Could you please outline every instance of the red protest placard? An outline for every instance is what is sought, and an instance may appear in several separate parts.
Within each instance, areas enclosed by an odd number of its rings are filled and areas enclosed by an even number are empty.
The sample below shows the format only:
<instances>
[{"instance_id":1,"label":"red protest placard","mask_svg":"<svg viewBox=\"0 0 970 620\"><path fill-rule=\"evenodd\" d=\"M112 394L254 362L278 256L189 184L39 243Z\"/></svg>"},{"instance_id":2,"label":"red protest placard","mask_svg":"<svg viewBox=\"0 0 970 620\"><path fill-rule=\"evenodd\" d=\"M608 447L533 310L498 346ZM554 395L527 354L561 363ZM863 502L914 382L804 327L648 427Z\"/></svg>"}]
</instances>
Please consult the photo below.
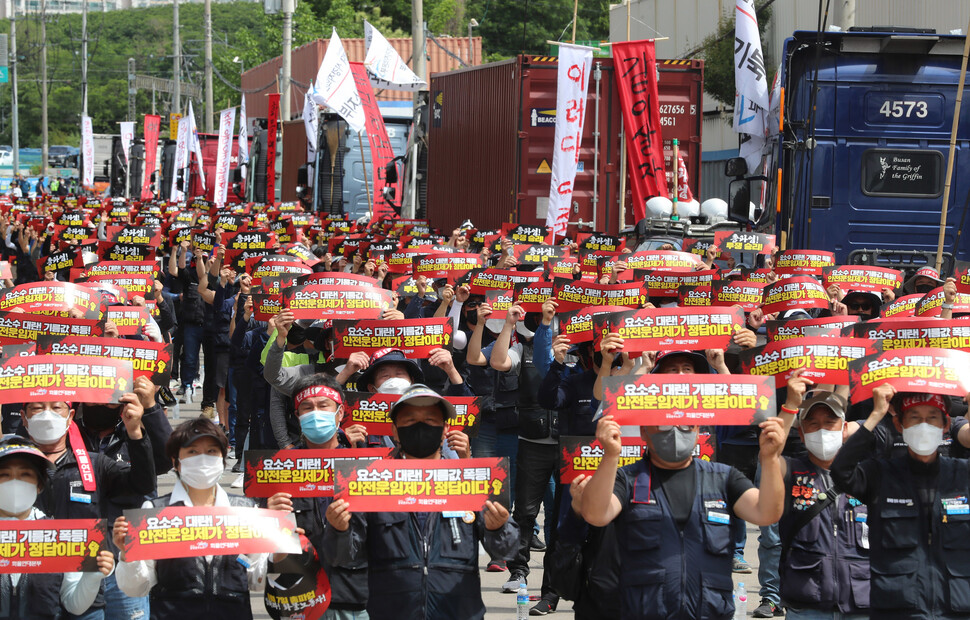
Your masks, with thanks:
<instances>
[{"instance_id":1,"label":"red protest placard","mask_svg":"<svg viewBox=\"0 0 970 620\"><path fill-rule=\"evenodd\" d=\"M133 388L133 371L131 362L113 359L98 359L68 355L39 355L34 357L15 357L4 360L0 367L0 403L17 403L53 401L100 403L117 403L122 395Z\"/></svg>"},{"instance_id":2,"label":"red protest placard","mask_svg":"<svg viewBox=\"0 0 970 620\"><path fill-rule=\"evenodd\" d=\"M42 335L37 338L36 353L40 355L51 354L56 355L85 356L131 361L134 377L147 376L156 386L168 385L171 378L173 343L157 343L145 340L137 340L97 337L62 336Z\"/></svg>"},{"instance_id":3,"label":"red protest placard","mask_svg":"<svg viewBox=\"0 0 970 620\"><path fill-rule=\"evenodd\" d=\"M861 316L834 316L815 319L798 319L767 321L766 326L766 335L769 342L807 336L806 329L823 327L842 328L853 325L861 321Z\"/></svg>"},{"instance_id":4,"label":"red protest placard","mask_svg":"<svg viewBox=\"0 0 970 620\"><path fill-rule=\"evenodd\" d=\"M253 316L258 321L268 322L271 318L283 309L282 295L252 294L253 304Z\"/></svg>"},{"instance_id":5,"label":"red protest placard","mask_svg":"<svg viewBox=\"0 0 970 620\"><path fill-rule=\"evenodd\" d=\"M418 512L481 511L487 501L496 501L508 507L510 490L508 458L493 458L410 460L405 459L344 461L335 463L336 478L334 497L349 502L355 512Z\"/></svg>"},{"instance_id":6,"label":"red protest placard","mask_svg":"<svg viewBox=\"0 0 970 620\"><path fill-rule=\"evenodd\" d=\"M262 294L279 297L284 289L291 287L296 285L296 277L292 275L283 275L285 276L270 277L264 278L258 283L253 283L253 287L258 287L256 290Z\"/></svg>"},{"instance_id":7,"label":"red protest placard","mask_svg":"<svg viewBox=\"0 0 970 620\"><path fill-rule=\"evenodd\" d=\"M836 265L833 252L810 250L787 250L780 253L775 259L774 270L779 275L808 275L817 276L822 275L824 268Z\"/></svg>"},{"instance_id":8,"label":"red protest placard","mask_svg":"<svg viewBox=\"0 0 970 620\"><path fill-rule=\"evenodd\" d=\"M515 270L483 269L479 270L472 270L469 274L468 286L471 294L485 295L489 290L512 290L516 284L537 282L542 279L542 272L523 272Z\"/></svg>"},{"instance_id":9,"label":"red protest placard","mask_svg":"<svg viewBox=\"0 0 970 620\"><path fill-rule=\"evenodd\" d=\"M394 301L390 291L373 287L359 286L344 286L336 287L314 284L286 288L281 296L283 307L292 311L297 319L336 319L345 318L374 319L379 318L385 310L394 308Z\"/></svg>"},{"instance_id":10,"label":"red protest placard","mask_svg":"<svg viewBox=\"0 0 970 620\"><path fill-rule=\"evenodd\" d=\"M50 281L22 284L0 292L0 311L8 311L14 308L20 308L23 312L56 317L67 317L73 312L81 311L86 319L99 319L101 300L99 293L87 287L70 283Z\"/></svg>"},{"instance_id":11,"label":"red protest placard","mask_svg":"<svg viewBox=\"0 0 970 620\"><path fill-rule=\"evenodd\" d=\"M315 449L249 450L245 452L244 493L247 497L258 498L268 497L281 492L289 493L295 497L331 497L333 493L333 465L335 461L365 458L385 458L390 454L391 448L365 448L363 449Z\"/></svg>"},{"instance_id":12,"label":"red protest placard","mask_svg":"<svg viewBox=\"0 0 970 620\"><path fill-rule=\"evenodd\" d=\"M562 436L559 441L560 453L560 483L565 485L571 483L580 475L590 476L594 474L603 458L603 450L601 444L595 437L583 436ZM638 437L623 437L621 441L622 447L618 467L629 465L641 459L647 453L647 448L643 440Z\"/></svg>"},{"instance_id":13,"label":"red protest placard","mask_svg":"<svg viewBox=\"0 0 970 620\"><path fill-rule=\"evenodd\" d=\"M341 426L345 428L358 424L365 426L369 435L392 436L392 425L389 415L390 409L399 400L399 395L349 391L345 393L344 415ZM482 397L455 397L449 396L445 398L455 407L456 415L448 421L449 428L462 431L471 438L477 435Z\"/></svg>"},{"instance_id":14,"label":"red protest placard","mask_svg":"<svg viewBox=\"0 0 970 620\"><path fill-rule=\"evenodd\" d=\"M568 336L570 344L576 344L594 341L594 317L615 312L624 312L630 308L614 306L588 306L578 310L562 313L557 312L557 317L559 321L559 334Z\"/></svg>"},{"instance_id":15,"label":"red protest placard","mask_svg":"<svg viewBox=\"0 0 970 620\"><path fill-rule=\"evenodd\" d=\"M157 247L161 244L162 236L160 228L151 226L139 226L125 225L123 226L108 226L106 229L106 235L107 239L115 243L147 245Z\"/></svg>"},{"instance_id":16,"label":"red protest placard","mask_svg":"<svg viewBox=\"0 0 970 620\"><path fill-rule=\"evenodd\" d=\"M298 276L296 280L296 285L316 284L326 286L367 286L378 287L379 285L376 279L362 274L358 274L334 272L321 272Z\"/></svg>"},{"instance_id":17,"label":"red protest placard","mask_svg":"<svg viewBox=\"0 0 970 620\"><path fill-rule=\"evenodd\" d=\"M904 318L900 319L876 320L858 323L853 326L853 335L857 338L867 338L876 341L883 350L903 349L925 347L970 351L970 323L964 320L944 320L936 318Z\"/></svg>"},{"instance_id":18,"label":"red protest placard","mask_svg":"<svg viewBox=\"0 0 970 620\"><path fill-rule=\"evenodd\" d=\"M964 397L970 390L970 353L962 351L928 348L909 348L881 351L853 361L849 364L849 378L852 388L850 398L853 404L871 398L875 387L887 383L894 386L898 392L914 392Z\"/></svg>"},{"instance_id":19,"label":"red protest placard","mask_svg":"<svg viewBox=\"0 0 970 620\"><path fill-rule=\"evenodd\" d=\"M641 269L646 270L666 270L691 271L703 262L700 256L687 252L667 250L656 250L652 251L642 251L629 254L621 255L620 259L627 264L627 270Z\"/></svg>"},{"instance_id":20,"label":"red protest placard","mask_svg":"<svg viewBox=\"0 0 970 620\"><path fill-rule=\"evenodd\" d=\"M599 233L587 233L581 232L576 235L575 240L580 250L615 252L621 252L626 246L626 240L615 236Z\"/></svg>"},{"instance_id":21,"label":"red protest placard","mask_svg":"<svg viewBox=\"0 0 970 620\"><path fill-rule=\"evenodd\" d=\"M728 280L713 281L712 288L712 306L731 306L738 305L746 312L750 312L762 306L764 288L768 285L763 282L755 282Z\"/></svg>"},{"instance_id":22,"label":"red protest placard","mask_svg":"<svg viewBox=\"0 0 970 620\"><path fill-rule=\"evenodd\" d=\"M79 258L78 254L74 248L68 248L47 255L41 258L37 261L38 273L45 274L51 272L55 272L66 269L70 269L77 263Z\"/></svg>"},{"instance_id":23,"label":"red protest placard","mask_svg":"<svg viewBox=\"0 0 970 620\"><path fill-rule=\"evenodd\" d=\"M301 547L293 514L282 511L243 507L212 507L167 506L161 508L125 510L124 515L130 524L125 541L124 552L126 561L150 560L217 555L243 555L251 553L301 553Z\"/></svg>"},{"instance_id":24,"label":"red protest placard","mask_svg":"<svg viewBox=\"0 0 970 620\"><path fill-rule=\"evenodd\" d=\"M555 298L559 305L556 311L561 312L581 309L588 306L605 305L623 306L636 308L645 304L648 300L643 288L639 282L631 283L603 284L592 282L557 280L554 284Z\"/></svg>"},{"instance_id":25,"label":"red protest placard","mask_svg":"<svg viewBox=\"0 0 970 620\"><path fill-rule=\"evenodd\" d=\"M82 283L93 285L99 283L107 283L125 290L129 298L140 295L143 299L152 297L154 285L154 276L146 274L132 274L130 275L93 275L85 278Z\"/></svg>"},{"instance_id":26,"label":"red protest placard","mask_svg":"<svg viewBox=\"0 0 970 620\"><path fill-rule=\"evenodd\" d=\"M105 519L41 519L37 520L3 519L0 523L0 546L4 550L0 559L0 574L55 573L98 572L97 555L102 549L106 549L106 532L107 524Z\"/></svg>"},{"instance_id":27,"label":"red protest placard","mask_svg":"<svg viewBox=\"0 0 970 620\"><path fill-rule=\"evenodd\" d=\"M953 276L955 280L957 291L961 293L970 293L970 267L965 267L965 268L956 270Z\"/></svg>"},{"instance_id":28,"label":"red protest placard","mask_svg":"<svg viewBox=\"0 0 970 620\"><path fill-rule=\"evenodd\" d=\"M566 248L556 245L532 244L517 244L512 246L512 254L517 264L524 265L541 265L547 262L551 261L555 262L562 258L567 252Z\"/></svg>"},{"instance_id":29,"label":"red protest placard","mask_svg":"<svg viewBox=\"0 0 970 620\"><path fill-rule=\"evenodd\" d=\"M794 339L771 342L763 346L741 351L740 356L742 372L753 375L774 376L776 388L784 387L794 371L798 369L804 369L802 376L817 384L848 385L848 365L850 360L861 358L871 350L872 341L859 338L827 337L802 337Z\"/></svg>"},{"instance_id":30,"label":"red protest placard","mask_svg":"<svg viewBox=\"0 0 970 620\"><path fill-rule=\"evenodd\" d=\"M594 317L594 338L597 342L603 333L616 332L624 339L623 353L638 354L649 351L723 349L728 346L733 335L744 326L744 312L739 308L689 308L674 307L670 308L648 308Z\"/></svg>"},{"instance_id":31,"label":"red protest placard","mask_svg":"<svg viewBox=\"0 0 970 620\"><path fill-rule=\"evenodd\" d=\"M901 297L888 304L882 306L881 311L882 317L887 318L910 317L914 316L918 302L925 296L921 294L913 294Z\"/></svg>"},{"instance_id":32,"label":"red protest placard","mask_svg":"<svg viewBox=\"0 0 970 620\"><path fill-rule=\"evenodd\" d=\"M829 298L823 286L812 276L797 276L784 279L765 287L763 295L763 310L764 314L796 309L829 308Z\"/></svg>"},{"instance_id":33,"label":"red protest placard","mask_svg":"<svg viewBox=\"0 0 970 620\"><path fill-rule=\"evenodd\" d=\"M94 278L100 276L127 276L140 274L144 274L153 277L158 273L158 263L150 261L134 261L130 262L108 261L99 261L99 262L80 268L72 269L71 274L72 280L78 280L82 278Z\"/></svg>"},{"instance_id":34,"label":"red protest placard","mask_svg":"<svg viewBox=\"0 0 970 620\"><path fill-rule=\"evenodd\" d=\"M573 279L573 274L576 267L580 265L579 258L572 256L565 257L557 261L548 261L547 267L550 277L558 279Z\"/></svg>"},{"instance_id":35,"label":"red protest placard","mask_svg":"<svg viewBox=\"0 0 970 620\"><path fill-rule=\"evenodd\" d=\"M871 266L843 265L823 268L823 283L825 290L834 284L838 285L843 292L850 291L863 291L880 292L884 287L894 291L903 284L903 276L901 271L893 269Z\"/></svg>"},{"instance_id":36,"label":"red protest placard","mask_svg":"<svg viewBox=\"0 0 970 620\"><path fill-rule=\"evenodd\" d=\"M770 377L737 375L680 375L646 374L631 380L627 375L604 378L604 415L614 415L618 424L642 426L665 425L706 425L745 426L760 423L777 412L775 397L776 393L774 379Z\"/></svg>"},{"instance_id":37,"label":"red protest placard","mask_svg":"<svg viewBox=\"0 0 970 620\"><path fill-rule=\"evenodd\" d=\"M524 244L526 243L547 244L551 245L553 243L552 232L546 227L525 225L503 222L502 227L502 232L507 233L507 237L514 243Z\"/></svg>"},{"instance_id":38,"label":"red protest placard","mask_svg":"<svg viewBox=\"0 0 970 620\"><path fill-rule=\"evenodd\" d=\"M0 311L0 345L24 342L35 342L40 335L47 334L90 336L103 336L103 322L92 319L76 319L27 313L17 313L6 311Z\"/></svg>"},{"instance_id":39,"label":"red protest placard","mask_svg":"<svg viewBox=\"0 0 970 620\"><path fill-rule=\"evenodd\" d=\"M712 304L713 292L711 287L697 287L681 286L678 291L677 306L684 307L707 307Z\"/></svg>"},{"instance_id":40,"label":"red protest placard","mask_svg":"<svg viewBox=\"0 0 970 620\"><path fill-rule=\"evenodd\" d=\"M280 277L285 275L294 276L306 275L312 273L312 269L302 262L293 260L288 262L278 261L263 262L257 265L249 272L253 279L253 284L260 284L264 278Z\"/></svg>"},{"instance_id":41,"label":"red protest placard","mask_svg":"<svg viewBox=\"0 0 970 620\"><path fill-rule=\"evenodd\" d=\"M775 235L752 232L722 230L715 232L714 243L720 250L722 255L731 253L752 252L765 255L770 254L775 246Z\"/></svg>"},{"instance_id":42,"label":"red protest placard","mask_svg":"<svg viewBox=\"0 0 970 620\"><path fill-rule=\"evenodd\" d=\"M938 287L923 296L917 303L914 315L918 317L937 317L941 315L942 311L942 305L945 301L945 296L942 287ZM970 313L970 293L964 293L958 292L953 303L952 315Z\"/></svg>"},{"instance_id":43,"label":"red protest placard","mask_svg":"<svg viewBox=\"0 0 970 620\"><path fill-rule=\"evenodd\" d=\"M488 319L505 320L509 310L512 306L515 298L515 294L514 290L495 290L489 291L485 294L485 300L490 306L492 310L491 314L487 317Z\"/></svg>"},{"instance_id":44,"label":"red protest placard","mask_svg":"<svg viewBox=\"0 0 970 620\"><path fill-rule=\"evenodd\" d=\"M542 281L531 283L519 284L515 286L514 293L515 303L521 306L525 312L541 312L543 304L554 295L554 286L552 282Z\"/></svg>"},{"instance_id":45,"label":"red protest placard","mask_svg":"<svg viewBox=\"0 0 970 620\"><path fill-rule=\"evenodd\" d=\"M109 306L106 313L106 319L112 322L117 326L119 335L123 336L140 335L142 331L149 321L149 313L147 307L141 306Z\"/></svg>"},{"instance_id":46,"label":"red protest placard","mask_svg":"<svg viewBox=\"0 0 970 620\"><path fill-rule=\"evenodd\" d=\"M401 349L405 356L412 359L427 359L432 350L451 347L453 335L453 322L447 317L440 318L408 319L394 321L378 320L334 321L334 358L339 359L348 359L353 352L361 351L369 355L386 348L394 348Z\"/></svg>"},{"instance_id":47,"label":"red protest placard","mask_svg":"<svg viewBox=\"0 0 970 620\"><path fill-rule=\"evenodd\" d=\"M689 270L671 271L665 270L649 270L645 272L635 272L635 277L642 281L644 290L649 297L677 297L681 287L712 287L713 282L719 280L719 273L717 269L695 271Z\"/></svg>"},{"instance_id":48,"label":"red protest placard","mask_svg":"<svg viewBox=\"0 0 970 620\"><path fill-rule=\"evenodd\" d=\"M100 259L106 261L149 261L154 262L156 258L156 250L155 246L140 245L132 244L118 244L107 241L99 241L97 253Z\"/></svg>"},{"instance_id":49,"label":"red protest placard","mask_svg":"<svg viewBox=\"0 0 970 620\"><path fill-rule=\"evenodd\" d=\"M453 282L457 279L471 270L482 267L482 258L480 254L470 253L459 253L433 252L424 256L418 255L413 258L413 276L416 278L422 274L429 279L447 278L449 282Z\"/></svg>"}]
</instances>

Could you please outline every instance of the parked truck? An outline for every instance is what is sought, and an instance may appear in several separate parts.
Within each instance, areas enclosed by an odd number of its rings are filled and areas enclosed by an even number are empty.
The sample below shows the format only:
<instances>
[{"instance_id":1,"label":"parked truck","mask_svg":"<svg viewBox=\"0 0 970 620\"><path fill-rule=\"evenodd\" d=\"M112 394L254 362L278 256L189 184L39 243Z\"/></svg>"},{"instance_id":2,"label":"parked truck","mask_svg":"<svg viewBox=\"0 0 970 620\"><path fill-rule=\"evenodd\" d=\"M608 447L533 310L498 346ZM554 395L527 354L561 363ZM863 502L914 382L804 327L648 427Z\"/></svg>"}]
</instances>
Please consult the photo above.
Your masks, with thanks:
<instances>
[{"instance_id":1,"label":"parked truck","mask_svg":"<svg viewBox=\"0 0 970 620\"><path fill-rule=\"evenodd\" d=\"M432 75L430 82L430 107L427 143L427 192L426 215L446 231L468 217L481 229L500 227L502 222L545 223L545 209L548 201L556 117L557 57L519 56L514 59ZM573 196L574 208L570 216L570 230L596 230L615 233L634 222L629 185L621 211L620 190L622 120L612 58L594 58L588 93L583 138ZM661 125L667 170L672 172L672 139L677 138L695 195L700 185L703 72L702 60L658 60Z\"/></svg>"},{"instance_id":2,"label":"parked truck","mask_svg":"<svg viewBox=\"0 0 970 620\"><path fill-rule=\"evenodd\" d=\"M787 238L787 247L824 249L834 252L839 262L877 262L902 266L935 261L943 199L945 171L965 37L938 34L931 30L880 28L868 28L839 32L795 32L784 46L781 83L785 87L784 128L777 145L778 167L781 171L780 194L770 196L765 223ZM970 106L962 106L944 237L944 252L960 260L970 260L970 241L958 233L966 225L970 196L970 148Z\"/></svg>"}]
</instances>

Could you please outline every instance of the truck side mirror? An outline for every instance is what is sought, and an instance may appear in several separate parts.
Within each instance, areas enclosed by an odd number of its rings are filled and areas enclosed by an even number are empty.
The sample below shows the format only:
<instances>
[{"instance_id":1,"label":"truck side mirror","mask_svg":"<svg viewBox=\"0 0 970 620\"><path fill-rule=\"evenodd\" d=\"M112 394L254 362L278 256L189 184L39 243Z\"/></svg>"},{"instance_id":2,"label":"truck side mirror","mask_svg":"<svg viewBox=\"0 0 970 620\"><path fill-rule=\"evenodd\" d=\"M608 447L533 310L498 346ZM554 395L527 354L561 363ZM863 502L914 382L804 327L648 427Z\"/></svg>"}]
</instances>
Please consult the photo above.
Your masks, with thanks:
<instances>
[{"instance_id":1,"label":"truck side mirror","mask_svg":"<svg viewBox=\"0 0 970 620\"><path fill-rule=\"evenodd\" d=\"M398 177L396 163L396 158L388 163L385 168L385 183L388 185L395 185L398 181Z\"/></svg>"},{"instance_id":2,"label":"truck side mirror","mask_svg":"<svg viewBox=\"0 0 970 620\"><path fill-rule=\"evenodd\" d=\"M725 165L725 176L729 177L740 178L746 176L748 172L747 167L747 163L743 157L737 157L726 160Z\"/></svg>"},{"instance_id":3,"label":"truck side mirror","mask_svg":"<svg viewBox=\"0 0 970 620\"><path fill-rule=\"evenodd\" d=\"M729 208L728 219L739 223L746 224L749 220L750 197L751 193L750 184L749 180L741 178L730 182L729 187Z\"/></svg>"}]
</instances>

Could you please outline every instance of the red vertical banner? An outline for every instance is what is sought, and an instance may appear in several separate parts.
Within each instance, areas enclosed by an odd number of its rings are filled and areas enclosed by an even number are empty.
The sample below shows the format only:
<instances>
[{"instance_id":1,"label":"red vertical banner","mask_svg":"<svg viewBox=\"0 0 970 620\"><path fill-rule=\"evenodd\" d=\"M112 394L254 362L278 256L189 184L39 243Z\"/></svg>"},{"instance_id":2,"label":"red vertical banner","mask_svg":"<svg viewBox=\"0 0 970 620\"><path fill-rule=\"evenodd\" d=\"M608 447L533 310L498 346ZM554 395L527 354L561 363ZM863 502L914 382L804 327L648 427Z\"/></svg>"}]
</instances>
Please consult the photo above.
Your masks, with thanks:
<instances>
[{"instance_id":1,"label":"red vertical banner","mask_svg":"<svg viewBox=\"0 0 970 620\"><path fill-rule=\"evenodd\" d=\"M385 177L386 166L395 156L387 134L386 128L368 75L363 63L350 62L350 65L364 112L367 136L370 147L373 166L373 213L371 222L380 221L383 217L393 215L392 206L383 197L383 188L387 185ZM396 196L400 196L400 192L396 192Z\"/></svg>"},{"instance_id":2,"label":"red vertical banner","mask_svg":"<svg viewBox=\"0 0 970 620\"><path fill-rule=\"evenodd\" d=\"M271 205L275 203L275 166L277 151L277 130L280 113L280 94L269 94L268 124L266 164L266 203Z\"/></svg>"},{"instance_id":3,"label":"red vertical banner","mask_svg":"<svg viewBox=\"0 0 970 620\"><path fill-rule=\"evenodd\" d=\"M661 131L655 49L653 40L614 43L612 47L617 87L622 111L627 143L629 171L633 197L634 222L645 217L645 202L649 197L658 196L668 197Z\"/></svg>"},{"instance_id":4,"label":"red vertical banner","mask_svg":"<svg viewBox=\"0 0 970 620\"><path fill-rule=\"evenodd\" d=\"M145 152L141 198L143 200L152 200L153 194L150 188L152 174L156 168L156 159L161 117L157 115L145 115L144 120L144 130Z\"/></svg>"}]
</instances>

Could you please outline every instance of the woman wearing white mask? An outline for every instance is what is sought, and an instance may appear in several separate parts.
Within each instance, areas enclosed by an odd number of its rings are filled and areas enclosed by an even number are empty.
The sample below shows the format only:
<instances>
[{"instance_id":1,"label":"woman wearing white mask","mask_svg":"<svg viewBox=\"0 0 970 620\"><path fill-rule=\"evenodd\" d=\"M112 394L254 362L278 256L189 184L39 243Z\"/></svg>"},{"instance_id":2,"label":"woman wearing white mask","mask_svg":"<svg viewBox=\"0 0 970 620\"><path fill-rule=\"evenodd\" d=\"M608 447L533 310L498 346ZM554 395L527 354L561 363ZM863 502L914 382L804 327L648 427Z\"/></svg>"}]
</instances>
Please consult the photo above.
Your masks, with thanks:
<instances>
[{"instance_id":1,"label":"woman wearing white mask","mask_svg":"<svg viewBox=\"0 0 970 620\"><path fill-rule=\"evenodd\" d=\"M122 551L116 575L119 587L129 596L151 596L151 618L160 620L202 618L210 619L227 618L247 620L252 618L249 590L261 590L266 573L267 554L208 556L126 562ZM254 507L255 503L248 498L228 495L219 484L228 451L228 440L224 432L209 419L201 417L182 423L173 430L166 447L178 477L171 494L146 502L144 508L161 507L171 505L187 506ZM122 548L129 525L123 516L115 520L113 533L115 544Z\"/></svg>"},{"instance_id":2,"label":"woman wearing white mask","mask_svg":"<svg viewBox=\"0 0 970 620\"><path fill-rule=\"evenodd\" d=\"M848 439L832 463L831 472L837 489L858 499L868 505L867 526L869 530L871 575L871 617L876 618L966 618L970 612L970 481L968 460L941 456L938 451L948 424L949 400L944 396L922 393L897 393L893 386L884 383L873 390L873 409L861 428ZM907 445L907 455L893 458L874 457L875 439L873 431L887 413L893 413L893 423Z\"/></svg>"},{"instance_id":3,"label":"woman wearing white mask","mask_svg":"<svg viewBox=\"0 0 970 620\"><path fill-rule=\"evenodd\" d=\"M82 614L91 606L98 594L103 577L110 574L115 566L112 551L106 549L99 552L96 561L98 570L93 572L10 574L0 575L0 619L43 618L60 618L65 610L73 614ZM43 453L28 440L16 435L4 435L0 440L0 520L35 520L47 518L45 514L33 506L38 495L49 486L51 472L53 468Z\"/></svg>"}]
</instances>

